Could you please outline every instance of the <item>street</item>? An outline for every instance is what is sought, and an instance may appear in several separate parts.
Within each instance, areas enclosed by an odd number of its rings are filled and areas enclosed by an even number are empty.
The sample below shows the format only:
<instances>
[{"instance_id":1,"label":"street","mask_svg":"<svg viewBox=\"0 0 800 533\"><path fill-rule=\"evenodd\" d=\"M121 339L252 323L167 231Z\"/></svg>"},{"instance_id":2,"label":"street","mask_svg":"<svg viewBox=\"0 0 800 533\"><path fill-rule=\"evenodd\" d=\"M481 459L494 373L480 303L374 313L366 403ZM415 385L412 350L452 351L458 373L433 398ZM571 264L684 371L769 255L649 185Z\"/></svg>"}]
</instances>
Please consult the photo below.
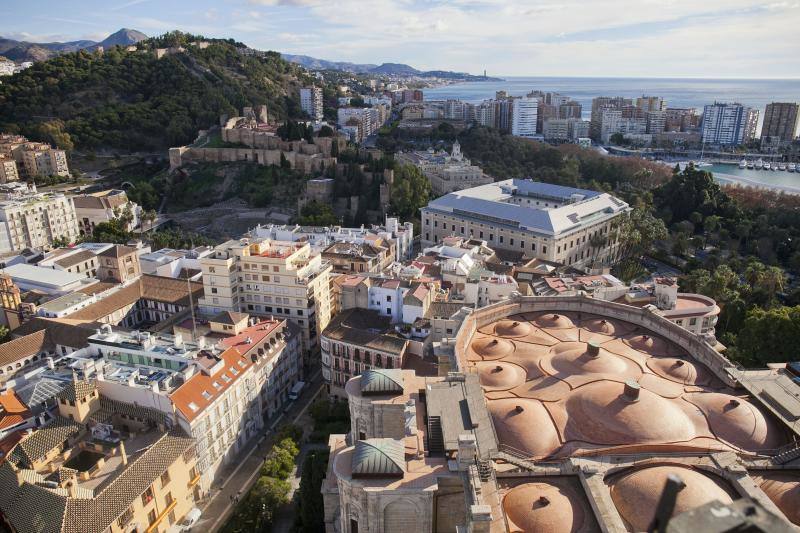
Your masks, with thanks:
<instances>
[{"instance_id":1,"label":"street","mask_svg":"<svg viewBox=\"0 0 800 533\"><path fill-rule=\"evenodd\" d=\"M192 529L198 531L216 532L225 524L235 505L234 498L244 496L255 481L266 456L272 446L275 429L283 423L296 423L304 414L323 388L322 373L318 372L310 379L307 389L298 400L272 422L265 435L259 436L242 455L240 460L233 461L222 468L208 495L202 503L198 505L202 512L202 517ZM298 488L295 483L291 480L294 489Z\"/></svg>"}]
</instances>

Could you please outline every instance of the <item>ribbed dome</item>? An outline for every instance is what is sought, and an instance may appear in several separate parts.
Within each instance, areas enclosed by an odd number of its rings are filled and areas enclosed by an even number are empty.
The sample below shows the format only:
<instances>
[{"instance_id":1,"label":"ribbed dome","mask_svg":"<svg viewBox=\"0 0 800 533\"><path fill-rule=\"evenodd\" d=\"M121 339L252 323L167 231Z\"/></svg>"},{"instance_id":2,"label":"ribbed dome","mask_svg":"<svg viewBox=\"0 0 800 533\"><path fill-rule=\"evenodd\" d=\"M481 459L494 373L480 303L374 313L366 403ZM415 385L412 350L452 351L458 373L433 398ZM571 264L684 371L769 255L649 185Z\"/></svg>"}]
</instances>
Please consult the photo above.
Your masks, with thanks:
<instances>
[{"instance_id":1,"label":"ribbed dome","mask_svg":"<svg viewBox=\"0 0 800 533\"><path fill-rule=\"evenodd\" d=\"M551 349L552 356L549 361L552 368L561 374L572 375L601 374L612 374L627 375L631 373L631 365L624 359L601 348L597 351L597 355L592 355L589 351L589 344L580 342L562 342Z\"/></svg>"},{"instance_id":2,"label":"ribbed dome","mask_svg":"<svg viewBox=\"0 0 800 533\"><path fill-rule=\"evenodd\" d=\"M756 406L746 400L725 394L709 392L689 395L687 399L700 408L707 418L712 432L719 438L745 451L757 451L777 448L785 443L781 432L773 421L765 416Z\"/></svg>"},{"instance_id":3,"label":"ribbed dome","mask_svg":"<svg viewBox=\"0 0 800 533\"><path fill-rule=\"evenodd\" d=\"M617 335L621 333L618 329L617 324L611 320L599 318L595 318L593 319L589 319L582 321L581 326L584 329L590 332L611 336Z\"/></svg>"},{"instance_id":4,"label":"ribbed dome","mask_svg":"<svg viewBox=\"0 0 800 533\"><path fill-rule=\"evenodd\" d=\"M471 345L472 350L478 355L484 358L500 359L514 352L514 345L509 341L502 339L488 337L484 337L473 341Z\"/></svg>"},{"instance_id":5,"label":"ribbed dome","mask_svg":"<svg viewBox=\"0 0 800 533\"><path fill-rule=\"evenodd\" d=\"M534 330L530 323L521 321L501 320L495 324L494 331L496 335L503 337L520 337L531 334Z\"/></svg>"},{"instance_id":6,"label":"ribbed dome","mask_svg":"<svg viewBox=\"0 0 800 533\"><path fill-rule=\"evenodd\" d=\"M683 384L688 385L707 384L709 380L707 371L691 362L680 358L668 357L650 358L646 363L649 368L657 374L667 379Z\"/></svg>"},{"instance_id":7,"label":"ribbed dome","mask_svg":"<svg viewBox=\"0 0 800 533\"><path fill-rule=\"evenodd\" d=\"M760 475L761 480L760 487L765 493L789 520L796 525L800 526L800 476L782 472L768 472Z\"/></svg>"},{"instance_id":8,"label":"ribbed dome","mask_svg":"<svg viewBox=\"0 0 800 533\"><path fill-rule=\"evenodd\" d=\"M623 340L624 343L636 350L652 355L666 355L670 352L671 346L668 342L661 338L653 336L649 334L639 334Z\"/></svg>"},{"instance_id":9,"label":"ribbed dome","mask_svg":"<svg viewBox=\"0 0 800 533\"><path fill-rule=\"evenodd\" d=\"M556 313L545 313L532 320L533 323L539 327L548 328L572 328L576 327L571 319L563 315Z\"/></svg>"},{"instance_id":10,"label":"ribbed dome","mask_svg":"<svg viewBox=\"0 0 800 533\"><path fill-rule=\"evenodd\" d=\"M531 457L540 458L547 457L561 446L556 429L547 411L540 401L530 399L518 398L506 398L488 401L488 409L492 417L498 440L504 444L523 452Z\"/></svg>"},{"instance_id":11,"label":"ribbed dome","mask_svg":"<svg viewBox=\"0 0 800 533\"><path fill-rule=\"evenodd\" d=\"M526 381L527 374L526 370L517 365L501 361L495 362L482 362L477 363L477 367L481 385L488 390L493 390L497 389L502 390L509 389L522 384Z\"/></svg>"},{"instance_id":12,"label":"ribbed dome","mask_svg":"<svg viewBox=\"0 0 800 533\"><path fill-rule=\"evenodd\" d=\"M694 426L688 417L673 400L668 400L645 389L639 389L638 399L633 401L624 394L626 386L622 383L607 381L588 383L572 392L565 403L568 416L567 431L568 439L584 440L592 443L609 445L663 443L687 441L695 437Z\"/></svg>"},{"instance_id":13,"label":"ribbed dome","mask_svg":"<svg viewBox=\"0 0 800 533\"><path fill-rule=\"evenodd\" d=\"M669 474L677 474L686 485L678 494L673 515L679 514L717 499L724 503L731 503L732 499L723 487L712 478L698 471L678 465L662 465L643 468L624 474L611 482L611 496L621 516L632 531L647 531L654 516L657 505Z\"/></svg>"},{"instance_id":14,"label":"ribbed dome","mask_svg":"<svg viewBox=\"0 0 800 533\"><path fill-rule=\"evenodd\" d=\"M576 495L568 491L550 484L536 482L517 486L507 493L503 499L503 509L509 521L509 531L516 532L574 533L581 530L586 520L585 511Z\"/></svg>"}]
</instances>

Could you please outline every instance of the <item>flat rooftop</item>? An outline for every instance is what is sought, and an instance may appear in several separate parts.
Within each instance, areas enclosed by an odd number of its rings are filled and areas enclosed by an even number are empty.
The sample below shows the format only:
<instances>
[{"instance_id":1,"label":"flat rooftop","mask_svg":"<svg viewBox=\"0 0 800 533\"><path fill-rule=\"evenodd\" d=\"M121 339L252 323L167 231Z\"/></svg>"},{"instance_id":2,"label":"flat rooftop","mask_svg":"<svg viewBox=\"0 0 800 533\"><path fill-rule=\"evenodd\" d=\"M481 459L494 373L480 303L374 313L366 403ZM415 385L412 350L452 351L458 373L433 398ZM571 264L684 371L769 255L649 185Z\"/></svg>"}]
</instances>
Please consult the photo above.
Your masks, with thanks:
<instances>
[{"instance_id":1,"label":"flat rooftop","mask_svg":"<svg viewBox=\"0 0 800 533\"><path fill-rule=\"evenodd\" d=\"M85 275L75 274L68 272L21 263L0 270L0 272L10 275L15 281L47 286L58 289L64 287L83 282L88 279Z\"/></svg>"}]
</instances>

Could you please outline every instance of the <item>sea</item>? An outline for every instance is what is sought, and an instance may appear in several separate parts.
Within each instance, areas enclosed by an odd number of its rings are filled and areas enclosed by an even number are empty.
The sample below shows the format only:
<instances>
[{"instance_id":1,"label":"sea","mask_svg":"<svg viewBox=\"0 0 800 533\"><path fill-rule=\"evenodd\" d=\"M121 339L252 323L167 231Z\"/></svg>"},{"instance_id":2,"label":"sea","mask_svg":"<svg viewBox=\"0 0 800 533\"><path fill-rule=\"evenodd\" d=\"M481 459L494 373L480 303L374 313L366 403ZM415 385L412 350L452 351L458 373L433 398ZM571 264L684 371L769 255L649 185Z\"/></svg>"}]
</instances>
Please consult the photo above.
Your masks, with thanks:
<instances>
[{"instance_id":1,"label":"sea","mask_svg":"<svg viewBox=\"0 0 800 533\"><path fill-rule=\"evenodd\" d=\"M583 119L589 120L592 99L599 96L620 96L631 98L644 95L664 97L668 107L693 107L702 112L703 106L716 102L736 102L759 109L759 132L766 106L769 102L800 102L800 79L719 79L679 78L616 78L562 77L503 77L501 81L481 81L460 83L425 89L424 96L425 100L457 99L472 103L478 103L486 99L494 98L496 92L502 90L513 96L522 96L533 90L556 92L568 96L582 104ZM753 169L740 169L735 165L715 165L706 169L713 172L719 181L752 186L773 188L793 193L800 193L800 173L761 171Z\"/></svg>"}]
</instances>

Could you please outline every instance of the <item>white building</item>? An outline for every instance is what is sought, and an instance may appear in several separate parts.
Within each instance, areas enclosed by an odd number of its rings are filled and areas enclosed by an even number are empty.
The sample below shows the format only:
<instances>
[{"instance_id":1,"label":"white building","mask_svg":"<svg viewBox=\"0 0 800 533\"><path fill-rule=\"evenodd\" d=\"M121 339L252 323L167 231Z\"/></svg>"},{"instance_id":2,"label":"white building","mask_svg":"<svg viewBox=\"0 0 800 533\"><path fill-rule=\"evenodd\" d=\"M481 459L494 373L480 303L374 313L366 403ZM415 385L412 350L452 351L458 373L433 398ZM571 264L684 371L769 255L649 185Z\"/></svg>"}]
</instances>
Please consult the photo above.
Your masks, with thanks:
<instances>
[{"instance_id":1,"label":"white building","mask_svg":"<svg viewBox=\"0 0 800 533\"><path fill-rule=\"evenodd\" d=\"M735 103L716 103L705 106L702 121L702 142L714 145L741 145L755 138L756 129L758 120L758 110Z\"/></svg>"},{"instance_id":2,"label":"white building","mask_svg":"<svg viewBox=\"0 0 800 533\"><path fill-rule=\"evenodd\" d=\"M448 194L431 201L421 211L421 245L426 246L437 244L447 237L456 236L483 240L490 248L522 252L524 257L537 258L582 268L597 268L611 266L617 260L618 238L614 223L616 218L630 211L628 204L606 193L560 186L528 180L512 179Z\"/></svg>"},{"instance_id":3,"label":"white building","mask_svg":"<svg viewBox=\"0 0 800 533\"><path fill-rule=\"evenodd\" d=\"M110 222L121 217L130 217L124 230L130 231L138 226L141 209L137 204L129 200L124 190L107 190L95 193L77 195L72 197L81 235L91 235L97 224Z\"/></svg>"},{"instance_id":4,"label":"white building","mask_svg":"<svg viewBox=\"0 0 800 533\"><path fill-rule=\"evenodd\" d=\"M88 284L95 283L95 279L87 279L86 275L73 273L20 263L12 265L0 270L0 272L11 276L14 283L21 291L37 290L46 294L59 295L74 291Z\"/></svg>"},{"instance_id":5,"label":"white building","mask_svg":"<svg viewBox=\"0 0 800 533\"><path fill-rule=\"evenodd\" d=\"M511 130L512 135L524 137L534 137L537 132L537 126L539 99L537 98L522 97L514 99L513 106Z\"/></svg>"},{"instance_id":6,"label":"white building","mask_svg":"<svg viewBox=\"0 0 800 533\"><path fill-rule=\"evenodd\" d=\"M318 87L305 87L300 89L300 101L301 109L310 116L313 120L321 120L323 117L323 96L322 89Z\"/></svg>"},{"instance_id":7,"label":"white building","mask_svg":"<svg viewBox=\"0 0 800 533\"><path fill-rule=\"evenodd\" d=\"M74 242L79 235L78 224L72 199L60 193L22 193L14 196L10 199L0 202L0 253L28 248L49 249L59 240L69 243Z\"/></svg>"},{"instance_id":8,"label":"white building","mask_svg":"<svg viewBox=\"0 0 800 533\"><path fill-rule=\"evenodd\" d=\"M491 177L485 175L479 166L471 164L470 160L462 155L458 141L456 141L453 146L451 155L444 151L435 152L432 148L427 151L403 152L396 155L397 160L402 163L407 163L418 167L431 183L431 191L436 196L493 182Z\"/></svg>"}]
</instances>

